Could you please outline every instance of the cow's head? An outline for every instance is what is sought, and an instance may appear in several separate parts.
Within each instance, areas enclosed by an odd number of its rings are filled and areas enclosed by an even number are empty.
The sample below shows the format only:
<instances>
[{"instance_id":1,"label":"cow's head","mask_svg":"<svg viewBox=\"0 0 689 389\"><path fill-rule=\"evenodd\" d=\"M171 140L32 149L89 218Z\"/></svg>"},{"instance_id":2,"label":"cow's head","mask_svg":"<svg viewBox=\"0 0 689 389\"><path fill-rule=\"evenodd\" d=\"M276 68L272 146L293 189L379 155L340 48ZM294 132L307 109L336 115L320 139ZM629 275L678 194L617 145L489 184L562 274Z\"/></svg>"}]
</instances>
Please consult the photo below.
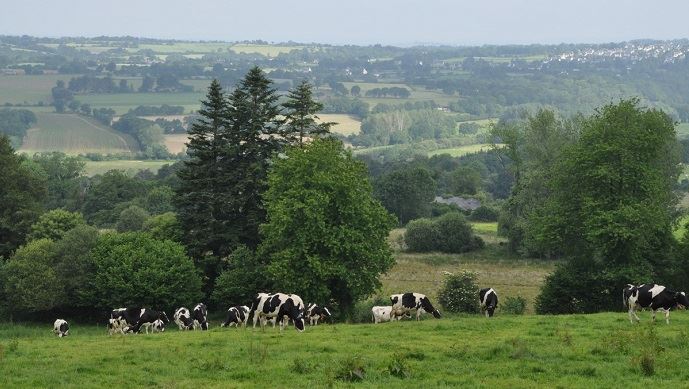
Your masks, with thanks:
<instances>
[{"instance_id":1,"label":"cow's head","mask_svg":"<svg viewBox=\"0 0 689 389\"><path fill-rule=\"evenodd\" d=\"M689 308L689 300L687 297L685 292L679 292L675 294L675 301L679 309L684 309Z\"/></svg>"},{"instance_id":2,"label":"cow's head","mask_svg":"<svg viewBox=\"0 0 689 389\"><path fill-rule=\"evenodd\" d=\"M170 322L165 312L163 311L159 311L159 319L162 320L163 323L168 324Z\"/></svg>"},{"instance_id":3,"label":"cow's head","mask_svg":"<svg viewBox=\"0 0 689 389\"><path fill-rule=\"evenodd\" d=\"M305 327L305 323L303 309L294 304L289 311L290 313L289 317L294 323L296 329L300 332L304 331Z\"/></svg>"},{"instance_id":4,"label":"cow's head","mask_svg":"<svg viewBox=\"0 0 689 389\"><path fill-rule=\"evenodd\" d=\"M324 306L321 312L321 320L330 319L332 319L332 316L329 310L325 307Z\"/></svg>"},{"instance_id":5,"label":"cow's head","mask_svg":"<svg viewBox=\"0 0 689 389\"><path fill-rule=\"evenodd\" d=\"M437 319L441 318L441 313L436 308L432 313L435 318Z\"/></svg>"}]
</instances>

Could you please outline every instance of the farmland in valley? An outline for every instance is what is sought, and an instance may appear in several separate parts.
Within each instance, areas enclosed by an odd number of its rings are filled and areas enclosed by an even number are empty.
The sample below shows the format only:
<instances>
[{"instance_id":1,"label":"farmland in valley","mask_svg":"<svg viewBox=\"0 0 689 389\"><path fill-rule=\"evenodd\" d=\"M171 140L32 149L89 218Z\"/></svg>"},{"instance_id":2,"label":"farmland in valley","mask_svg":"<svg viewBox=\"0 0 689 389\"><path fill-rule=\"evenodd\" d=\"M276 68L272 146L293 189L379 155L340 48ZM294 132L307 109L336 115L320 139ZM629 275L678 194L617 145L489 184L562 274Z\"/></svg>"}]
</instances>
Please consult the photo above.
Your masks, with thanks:
<instances>
[{"instance_id":1,"label":"farmland in valley","mask_svg":"<svg viewBox=\"0 0 689 389\"><path fill-rule=\"evenodd\" d=\"M130 136L104 126L89 118L73 114L37 113L37 122L33 128L29 129L22 145L19 151L31 154L35 152L48 151L60 151L70 154L93 153L125 153L138 151L138 143Z\"/></svg>"}]
</instances>

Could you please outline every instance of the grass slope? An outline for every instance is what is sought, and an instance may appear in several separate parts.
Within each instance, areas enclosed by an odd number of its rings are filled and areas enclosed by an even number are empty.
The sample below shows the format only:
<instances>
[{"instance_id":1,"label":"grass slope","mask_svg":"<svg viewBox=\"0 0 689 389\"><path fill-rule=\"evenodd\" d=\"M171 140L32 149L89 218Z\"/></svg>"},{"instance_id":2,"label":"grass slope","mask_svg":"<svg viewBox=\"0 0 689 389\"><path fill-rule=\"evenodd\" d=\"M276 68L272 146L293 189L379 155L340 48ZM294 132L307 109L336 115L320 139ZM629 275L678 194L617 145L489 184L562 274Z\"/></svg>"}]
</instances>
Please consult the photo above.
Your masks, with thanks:
<instances>
[{"instance_id":1,"label":"grass slope","mask_svg":"<svg viewBox=\"0 0 689 389\"><path fill-rule=\"evenodd\" d=\"M615 387L636 388L660 387L673 388L686 387L689 373L685 367L689 361L687 329L689 317L686 313L675 313L669 326L661 322L651 326L647 313L641 325L630 325L624 313L606 313L591 315L536 316L510 316L499 314L490 320L480 316L445 316L441 319L378 324L340 324L309 327L301 334L290 328L280 335L277 329L222 329L215 320L208 332L180 332L174 327L161 334L146 335L106 336L104 327L72 325L71 336L60 339L50 334L50 326L0 325L0 387L121 387L124 378L129 387L207 388L224 387L310 387L350 386L343 378L356 373L363 377L356 387L396 387L441 388L449 387L500 388L530 387L603 388Z\"/></svg>"},{"instance_id":2,"label":"grass slope","mask_svg":"<svg viewBox=\"0 0 689 389\"><path fill-rule=\"evenodd\" d=\"M92 152L99 153L113 153L134 152L139 150L137 142L130 136L116 131L106 127L89 118L73 114L39 113L37 115L37 122L34 128L28 130L27 134L19 151L29 153L45 151L60 151L70 154L75 154Z\"/></svg>"}]
</instances>

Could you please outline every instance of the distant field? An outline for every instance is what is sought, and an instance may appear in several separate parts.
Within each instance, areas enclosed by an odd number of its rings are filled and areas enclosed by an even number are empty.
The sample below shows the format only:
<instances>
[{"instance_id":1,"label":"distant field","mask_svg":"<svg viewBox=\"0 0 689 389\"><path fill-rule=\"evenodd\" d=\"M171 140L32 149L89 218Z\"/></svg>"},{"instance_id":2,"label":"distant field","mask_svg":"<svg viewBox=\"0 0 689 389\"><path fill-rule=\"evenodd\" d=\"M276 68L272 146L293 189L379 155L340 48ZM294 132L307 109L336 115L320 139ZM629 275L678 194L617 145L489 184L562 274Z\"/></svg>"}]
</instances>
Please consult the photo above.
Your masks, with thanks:
<instances>
[{"instance_id":1,"label":"distant field","mask_svg":"<svg viewBox=\"0 0 689 389\"><path fill-rule=\"evenodd\" d=\"M331 128L332 132L345 135L358 134L361 130L361 120L355 116L344 114L318 114L318 115L322 122L335 122L338 124Z\"/></svg>"},{"instance_id":2,"label":"distant field","mask_svg":"<svg viewBox=\"0 0 689 389\"><path fill-rule=\"evenodd\" d=\"M37 122L34 128L29 129L22 145L19 151L29 153L45 151L61 151L69 154L90 153L113 153L134 152L138 151L138 143L128 135L123 134L101 125L90 118L72 114L37 113Z\"/></svg>"},{"instance_id":3,"label":"distant field","mask_svg":"<svg viewBox=\"0 0 689 389\"><path fill-rule=\"evenodd\" d=\"M26 102L31 103L36 103L42 101L45 103L49 103L51 99L51 88L55 86L56 82L61 79L67 82L71 76L67 75L23 75L21 76L0 76L0 106L6 103L19 104Z\"/></svg>"},{"instance_id":4,"label":"distant field","mask_svg":"<svg viewBox=\"0 0 689 389\"><path fill-rule=\"evenodd\" d=\"M435 150L428 153L429 158L430 157L435 155L446 154L456 157L462 156L467 154L474 153L481 151L486 151L491 149L493 145L487 144L475 144L473 145L461 146L452 148L442 149Z\"/></svg>"},{"instance_id":5,"label":"distant field","mask_svg":"<svg viewBox=\"0 0 689 389\"><path fill-rule=\"evenodd\" d=\"M680 138L688 138L689 136L689 123L679 123L676 127L677 136Z\"/></svg>"},{"instance_id":6,"label":"distant field","mask_svg":"<svg viewBox=\"0 0 689 389\"><path fill-rule=\"evenodd\" d=\"M183 106L185 109L185 114L200 107L200 102L204 97L206 93L196 92L189 93L138 93L116 94L103 94L81 95L77 96L79 101L90 104L92 108L100 108L105 107L113 108L119 116L134 108L140 105L160 105L165 104Z\"/></svg>"},{"instance_id":7,"label":"distant field","mask_svg":"<svg viewBox=\"0 0 689 389\"><path fill-rule=\"evenodd\" d=\"M303 46L280 46L266 45L244 44L236 44L231 47L231 50L237 53L255 53L271 57L274 57L282 53L288 53L294 50L299 50L303 48Z\"/></svg>"},{"instance_id":8,"label":"distant field","mask_svg":"<svg viewBox=\"0 0 689 389\"><path fill-rule=\"evenodd\" d=\"M133 175L142 170L146 170L147 169L155 173L164 165L174 163L175 161L164 160L160 161L143 160L115 160L113 161L86 161L85 172L87 176L93 176L98 174L102 174L110 170L124 170L128 175Z\"/></svg>"},{"instance_id":9,"label":"distant field","mask_svg":"<svg viewBox=\"0 0 689 389\"><path fill-rule=\"evenodd\" d=\"M185 143L188 141L188 134L165 134L164 137L164 143L168 150L172 153L178 153L186 149Z\"/></svg>"}]
</instances>

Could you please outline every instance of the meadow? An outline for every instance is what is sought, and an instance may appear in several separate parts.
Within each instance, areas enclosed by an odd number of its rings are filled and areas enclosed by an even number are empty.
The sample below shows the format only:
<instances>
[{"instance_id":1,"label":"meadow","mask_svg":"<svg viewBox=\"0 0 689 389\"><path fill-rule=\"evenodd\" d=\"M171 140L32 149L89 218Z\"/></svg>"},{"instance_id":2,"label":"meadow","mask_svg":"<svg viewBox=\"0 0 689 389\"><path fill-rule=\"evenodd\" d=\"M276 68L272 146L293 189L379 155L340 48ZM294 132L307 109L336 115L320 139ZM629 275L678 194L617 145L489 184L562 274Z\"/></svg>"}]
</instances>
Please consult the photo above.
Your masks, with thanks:
<instances>
[{"instance_id":1,"label":"meadow","mask_svg":"<svg viewBox=\"0 0 689 389\"><path fill-rule=\"evenodd\" d=\"M102 125L90 118L72 114L62 114L37 112L37 122L34 127L28 130L22 145L19 151L30 154L43 151L59 151L69 154L92 153L118 153L135 152L139 150L138 143L131 136L116 131Z\"/></svg>"},{"instance_id":2,"label":"meadow","mask_svg":"<svg viewBox=\"0 0 689 389\"><path fill-rule=\"evenodd\" d=\"M524 388L529 387L594 388L686 387L689 338L687 334L689 315L685 312L673 313L670 326L660 322L652 326L646 313L639 325L631 325L623 312L586 315L539 316L512 316L498 312L492 320L476 315L446 315L437 320L428 316L420 322L410 321L377 324L323 324L299 333L291 327L280 333L276 328L254 329L219 328L219 320L212 321L209 332L181 332L171 326L163 333L107 336L103 325L73 323L69 337L58 338L51 334L49 325L0 324L0 387L119 387L125 382L129 387L203 388L228 387L350 387L355 381L357 387L419 387Z\"/></svg>"}]
</instances>

